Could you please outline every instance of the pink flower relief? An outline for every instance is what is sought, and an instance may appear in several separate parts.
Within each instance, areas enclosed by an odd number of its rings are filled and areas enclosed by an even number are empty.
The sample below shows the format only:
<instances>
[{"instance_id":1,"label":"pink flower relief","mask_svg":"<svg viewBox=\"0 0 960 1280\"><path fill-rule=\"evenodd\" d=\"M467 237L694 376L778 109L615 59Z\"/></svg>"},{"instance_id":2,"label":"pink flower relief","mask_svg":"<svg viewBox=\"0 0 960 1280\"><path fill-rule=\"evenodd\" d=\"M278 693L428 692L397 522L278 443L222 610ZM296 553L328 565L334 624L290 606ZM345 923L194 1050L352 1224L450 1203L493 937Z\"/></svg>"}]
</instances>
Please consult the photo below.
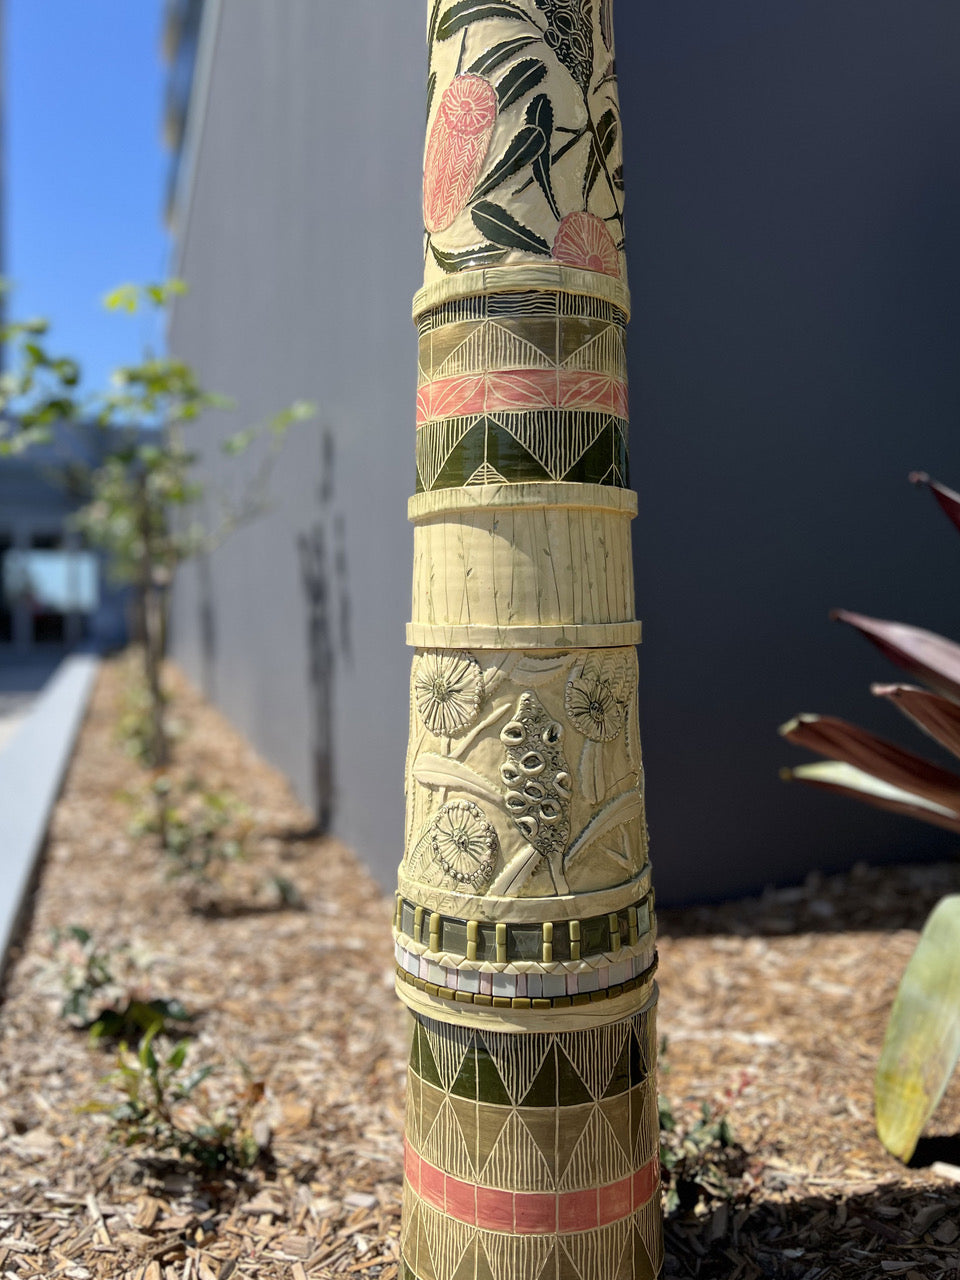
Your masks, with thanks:
<instances>
[{"instance_id":1,"label":"pink flower relief","mask_svg":"<svg viewBox=\"0 0 960 1280\"><path fill-rule=\"evenodd\" d=\"M455 78L443 93L430 134L425 155L423 197L425 227L431 233L442 231L449 227L464 208L478 180L486 158L496 117L497 101L495 90L489 82L475 74L463 74Z\"/></svg>"},{"instance_id":2,"label":"pink flower relief","mask_svg":"<svg viewBox=\"0 0 960 1280\"><path fill-rule=\"evenodd\" d=\"M552 246L552 258L561 263L617 277L621 275L619 252L603 220L596 215L581 211L568 214L561 221Z\"/></svg>"}]
</instances>

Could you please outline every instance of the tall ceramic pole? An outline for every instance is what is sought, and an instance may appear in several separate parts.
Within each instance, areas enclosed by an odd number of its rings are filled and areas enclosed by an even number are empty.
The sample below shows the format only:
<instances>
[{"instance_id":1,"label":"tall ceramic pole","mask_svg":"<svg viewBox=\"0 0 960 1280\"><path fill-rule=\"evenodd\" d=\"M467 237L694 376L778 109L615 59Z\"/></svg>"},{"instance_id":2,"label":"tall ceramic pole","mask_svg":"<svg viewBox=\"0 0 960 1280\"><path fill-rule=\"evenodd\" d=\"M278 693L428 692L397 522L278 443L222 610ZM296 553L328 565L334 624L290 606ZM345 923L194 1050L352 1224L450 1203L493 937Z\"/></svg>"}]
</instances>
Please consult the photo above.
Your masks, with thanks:
<instances>
[{"instance_id":1,"label":"tall ceramic pole","mask_svg":"<svg viewBox=\"0 0 960 1280\"><path fill-rule=\"evenodd\" d=\"M630 306L624 276L621 143L610 0L435 0L430 4L427 139L424 164L425 284L413 303L419 334L413 611L407 639L414 646L405 843L395 921L398 992L414 1016L407 1113L401 1273L405 1280L645 1280L658 1274L662 1252L658 1181L654 927L637 719L637 641L629 531L637 500L628 488L625 329Z\"/></svg>"}]
</instances>

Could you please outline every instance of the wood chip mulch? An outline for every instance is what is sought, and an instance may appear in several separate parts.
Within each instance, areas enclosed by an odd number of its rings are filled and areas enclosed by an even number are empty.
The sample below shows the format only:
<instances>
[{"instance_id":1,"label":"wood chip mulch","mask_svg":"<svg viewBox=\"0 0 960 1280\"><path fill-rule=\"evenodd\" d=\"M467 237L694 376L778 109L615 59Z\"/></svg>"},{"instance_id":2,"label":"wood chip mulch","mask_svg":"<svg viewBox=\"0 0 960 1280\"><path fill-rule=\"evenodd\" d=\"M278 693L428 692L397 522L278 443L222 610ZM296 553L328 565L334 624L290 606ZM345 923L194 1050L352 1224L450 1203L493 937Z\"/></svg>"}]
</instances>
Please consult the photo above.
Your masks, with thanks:
<instances>
[{"instance_id":1,"label":"wood chip mulch","mask_svg":"<svg viewBox=\"0 0 960 1280\"><path fill-rule=\"evenodd\" d=\"M117 660L102 671L54 819L30 924L11 958L0 1016L0 1280L65 1277L75 1280L297 1280L331 1275L390 1280L397 1276L401 1142L407 1017L392 994L391 903L343 845L317 837L284 781L172 670L175 715L183 727L170 777L242 796L253 831L251 854L202 907L169 878L152 838L129 835L135 798L145 790L145 772L122 751L116 734L130 672ZM661 913L661 1032L667 1039L663 1088L681 1125L692 1123L702 1103L726 1112L739 1148L729 1193L668 1220L666 1276L733 1279L842 1280L894 1276L915 1280L960 1280L960 1086L952 1085L909 1170L884 1153L872 1132L872 1076L893 992L924 917L943 893L960 891L960 865L857 871L725 906ZM135 974L139 996L178 999L196 1016L190 1061L220 1063L219 1089L264 1082L255 1127L269 1148L254 1169L213 1175L178 1159L111 1142L109 1117L79 1109L110 1094L111 1054L61 1018L63 962L52 932L83 925ZM269 887L274 875L294 882L304 908L287 907Z\"/></svg>"}]
</instances>

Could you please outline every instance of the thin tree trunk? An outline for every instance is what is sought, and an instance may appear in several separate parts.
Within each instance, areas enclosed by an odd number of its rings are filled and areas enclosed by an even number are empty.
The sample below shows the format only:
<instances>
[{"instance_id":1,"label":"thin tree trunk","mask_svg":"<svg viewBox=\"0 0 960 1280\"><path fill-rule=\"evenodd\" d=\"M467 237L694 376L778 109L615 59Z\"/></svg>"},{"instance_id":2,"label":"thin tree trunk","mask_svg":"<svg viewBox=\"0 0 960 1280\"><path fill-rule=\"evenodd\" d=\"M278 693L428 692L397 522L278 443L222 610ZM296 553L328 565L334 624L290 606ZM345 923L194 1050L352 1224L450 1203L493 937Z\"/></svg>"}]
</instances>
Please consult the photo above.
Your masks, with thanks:
<instances>
[{"instance_id":1,"label":"thin tree trunk","mask_svg":"<svg viewBox=\"0 0 960 1280\"><path fill-rule=\"evenodd\" d=\"M164 643L163 588L157 585L158 566L155 562L155 547L152 525L152 515L146 475L141 475L138 480L138 520L141 543L138 583L143 629L143 672L148 701L151 764L157 768L165 768L169 762L169 739L166 731L164 698L161 669Z\"/></svg>"}]
</instances>

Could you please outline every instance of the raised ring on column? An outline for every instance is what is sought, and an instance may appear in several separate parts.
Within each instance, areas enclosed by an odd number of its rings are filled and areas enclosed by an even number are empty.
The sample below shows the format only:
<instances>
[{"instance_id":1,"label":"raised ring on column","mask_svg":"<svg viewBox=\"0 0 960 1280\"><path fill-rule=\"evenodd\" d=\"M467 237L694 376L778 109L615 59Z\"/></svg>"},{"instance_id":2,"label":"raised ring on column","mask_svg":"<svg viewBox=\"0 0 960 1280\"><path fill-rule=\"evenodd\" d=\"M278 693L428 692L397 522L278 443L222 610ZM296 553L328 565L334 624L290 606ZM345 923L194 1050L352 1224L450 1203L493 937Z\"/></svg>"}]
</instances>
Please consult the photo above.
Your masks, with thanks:
<instances>
[{"instance_id":1,"label":"raised ring on column","mask_svg":"<svg viewBox=\"0 0 960 1280\"><path fill-rule=\"evenodd\" d=\"M588 484L534 483L472 486L418 494L410 501L410 515L415 525L412 623L408 629L408 643L425 647L510 648L588 648L638 644L641 635L635 612L629 524L637 508L633 491ZM457 574L444 570L455 562Z\"/></svg>"},{"instance_id":2,"label":"raised ring on column","mask_svg":"<svg viewBox=\"0 0 960 1280\"><path fill-rule=\"evenodd\" d=\"M601 298L611 302L623 311L626 319L630 317L630 295L628 287L621 280L599 272L552 263L548 264L530 264L474 269L431 282L418 290L413 299L413 316L415 320L422 314L452 299L484 294L532 290L562 292Z\"/></svg>"}]
</instances>

